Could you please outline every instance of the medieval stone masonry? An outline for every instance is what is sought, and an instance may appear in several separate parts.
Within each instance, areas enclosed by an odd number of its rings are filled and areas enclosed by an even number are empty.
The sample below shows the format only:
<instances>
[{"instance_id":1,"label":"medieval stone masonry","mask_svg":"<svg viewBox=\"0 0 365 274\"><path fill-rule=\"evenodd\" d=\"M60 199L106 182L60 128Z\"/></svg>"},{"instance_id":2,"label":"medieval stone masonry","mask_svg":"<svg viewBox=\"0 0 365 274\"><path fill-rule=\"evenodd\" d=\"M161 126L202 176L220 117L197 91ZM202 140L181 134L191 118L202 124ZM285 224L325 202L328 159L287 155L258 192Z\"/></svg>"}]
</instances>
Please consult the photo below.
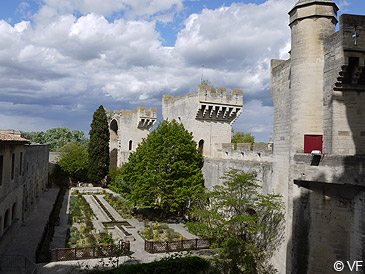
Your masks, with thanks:
<instances>
[{"instance_id":1,"label":"medieval stone masonry","mask_svg":"<svg viewBox=\"0 0 365 274\"><path fill-rule=\"evenodd\" d=\"M335 273L334 266L335 261L365 261L365 67L365 16L343 14L339 20L339 29L336 33L338 6L331 0L299 0L289 12L289 25L291 29L291 48L289 60L271 60L271 94L274 106L274 144L254 144L252 151L249 144L238 144L236 149L230 142L232 125L241 113L243 107L243 91L234 89L229 93L223 88L212 90L209 86L200 85L197 92L178 97L164 95L162 101L162 118L181 122L191 132L205 159L203 170L206 188L221 183L221 177L228 168L235 168L247 171L256 171L264 193L273 192L282 194L286 209L285 241L273 261L280 273ZM146 137L156 119L156 109L144 110L145 114L139 114L139 110L115 112L110 116L111 154L115 148L118 155L116 164L120 165L128 159L129 152L133 151L142 137ZM350 273L348 266L340 273ZM145 127L138 127L143 118Z\"/></svg>"},{"instance_id":2,"label":"medieval stone masonry","mask_svg":"<svg viewBox=\"0 0 365 274\"><path fill-rule=\"evenodd\" d=\"M291 34L291 55L289 60L272 60L271 85L271 93L274 105L274 142L272 187L285 198L287 212L286 239L278 261L282 273L336 273L333 266L336 261L365 261L365 179L364 174L365 122L364 118L365 110L365 72L364 68L365 54L365 16L343 14L340 18L339 32L335 32L338 8L332 0L301 0L289 11ZM350 273L349 267L340 273Z\"/></svg>"}]
</instances>

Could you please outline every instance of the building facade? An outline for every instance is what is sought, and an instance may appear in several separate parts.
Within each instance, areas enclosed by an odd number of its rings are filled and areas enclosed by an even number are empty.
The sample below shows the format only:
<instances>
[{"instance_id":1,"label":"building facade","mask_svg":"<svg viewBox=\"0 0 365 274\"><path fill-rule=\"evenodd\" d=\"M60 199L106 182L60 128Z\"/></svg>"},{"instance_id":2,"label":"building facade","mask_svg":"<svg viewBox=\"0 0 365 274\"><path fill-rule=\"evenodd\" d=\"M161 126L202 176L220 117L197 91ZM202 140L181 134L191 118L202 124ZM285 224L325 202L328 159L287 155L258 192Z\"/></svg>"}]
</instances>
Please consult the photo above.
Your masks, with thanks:
<instances>
[{"instance_id":1,"label":"building facade","mask_svg":"<svg viewBox=\"0 0 365 274\"><path fill-rule=\"evenodd\" d=\"M19 132L5 131L0 131L0 255L4 252L12 240L22 223L26 218L37 200L46 188L48 180L48 145L36 145L30 144L28 140L21 138Z\"/></svg>"}]
</instances>

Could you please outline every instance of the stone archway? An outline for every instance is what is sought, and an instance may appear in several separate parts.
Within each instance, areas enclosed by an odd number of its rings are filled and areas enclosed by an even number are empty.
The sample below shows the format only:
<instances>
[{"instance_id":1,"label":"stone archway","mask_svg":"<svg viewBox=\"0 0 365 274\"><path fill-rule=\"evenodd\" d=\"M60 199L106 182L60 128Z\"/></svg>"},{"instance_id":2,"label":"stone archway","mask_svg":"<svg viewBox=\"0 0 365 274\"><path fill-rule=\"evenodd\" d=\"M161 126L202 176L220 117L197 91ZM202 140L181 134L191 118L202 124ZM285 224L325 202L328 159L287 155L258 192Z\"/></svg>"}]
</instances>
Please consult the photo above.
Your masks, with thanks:
<instances>
[{"instance_id":1,"label":"stone archway","mask_svg":"<svg viewBox=\"0 0 365 274\"><path fill-rule=\"evenodd\" d=\"M110 124L110 164L110 168L114 168L117 167L118 161L118 124L116 120L114 119L113 119Z\"/></svg>"}]
</instances>

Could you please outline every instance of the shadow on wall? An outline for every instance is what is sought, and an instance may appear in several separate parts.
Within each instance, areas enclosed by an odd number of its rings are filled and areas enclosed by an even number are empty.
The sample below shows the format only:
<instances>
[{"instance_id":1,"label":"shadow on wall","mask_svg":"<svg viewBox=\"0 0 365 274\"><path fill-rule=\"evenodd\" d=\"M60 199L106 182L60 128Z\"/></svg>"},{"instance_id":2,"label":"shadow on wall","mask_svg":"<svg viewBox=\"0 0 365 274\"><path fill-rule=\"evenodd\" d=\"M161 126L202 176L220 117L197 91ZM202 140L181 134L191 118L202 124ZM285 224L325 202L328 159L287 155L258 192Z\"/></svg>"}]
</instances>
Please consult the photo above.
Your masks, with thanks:
<instances>
[{"instance_id":1,"label":"shadow on wall","mask_svg":"<svg viewBox=\"0 0 365 274\"><path fill-rule=\"evenodd\" d=\"M334 269L334 262L339 261L345 262L345 269L342 273L351 273L347 261L351 264L355 261L365 261L365 136L362 136L365 131L365 120L363 116L359 117L359 111L365 103L364 90L360 92L350 91L343 91L343 96L332 98L345 105L347 122L351 131L349 135L353 141L353 155L336 155L342 162L338 165L343 165L343 173L326 184L325 174L320 174L310 181L294 181L300 188L300 196L293 201L293 212L292 257L288 254L287 260L292 260L292 273L337 273ZM365 269L363 266L357 273L365 273Z\"/></svg>"}]
</instances>

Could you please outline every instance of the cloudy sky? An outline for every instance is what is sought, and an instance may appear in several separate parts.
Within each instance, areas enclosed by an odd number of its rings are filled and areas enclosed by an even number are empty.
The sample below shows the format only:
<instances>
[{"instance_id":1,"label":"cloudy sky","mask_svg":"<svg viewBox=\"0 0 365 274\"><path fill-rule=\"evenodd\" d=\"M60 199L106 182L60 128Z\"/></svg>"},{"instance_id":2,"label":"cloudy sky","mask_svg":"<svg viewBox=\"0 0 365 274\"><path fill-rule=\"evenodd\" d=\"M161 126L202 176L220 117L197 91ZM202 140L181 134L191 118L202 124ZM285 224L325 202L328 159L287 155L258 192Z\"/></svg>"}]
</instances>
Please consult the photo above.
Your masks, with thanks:
<instances>
[{"instance_id":1,"label":"cloudy sky","mask_svg":"<svg viewBox=\"0 0 365 274\"><path fill-rule=\"evenodd\" d=\"M180 95L197 91L197 87L201 80L203 64L203 77L215 86L242 89L244 93L244 111L234 125L236 131L252 132L257 141L267 142L272 134L273 110L269 87L270 75L269 59L288 58L290 32L287 13L297 0L229 0L225 1L211 0L20 0L0 0L0 128L28 131L38 131L56 127L65 127L82 130L88 133L93 113L100 104L109 109L128 109L135 110L137 106L157 107L160 120L162 94ZM365 14L364 0L342 0L337 3L343 13Z\"/></svg>"}]
</instances>

